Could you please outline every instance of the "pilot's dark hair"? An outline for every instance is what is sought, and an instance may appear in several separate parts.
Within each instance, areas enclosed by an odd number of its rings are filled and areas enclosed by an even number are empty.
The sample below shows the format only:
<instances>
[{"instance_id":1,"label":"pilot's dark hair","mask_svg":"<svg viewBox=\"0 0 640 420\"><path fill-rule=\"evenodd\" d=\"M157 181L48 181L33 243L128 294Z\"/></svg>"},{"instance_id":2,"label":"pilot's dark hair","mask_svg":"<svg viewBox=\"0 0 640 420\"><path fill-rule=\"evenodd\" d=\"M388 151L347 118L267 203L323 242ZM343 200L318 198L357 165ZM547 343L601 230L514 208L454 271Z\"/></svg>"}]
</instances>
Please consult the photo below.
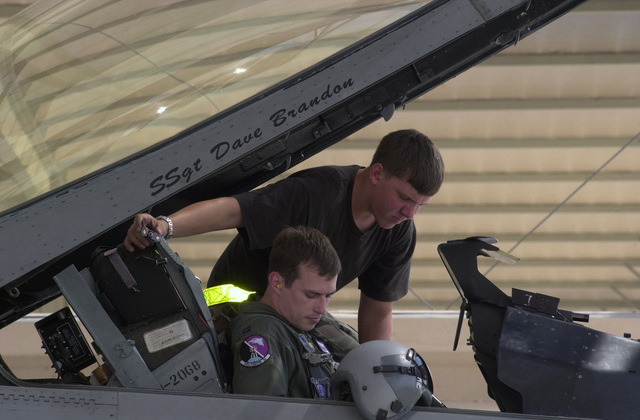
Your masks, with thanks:
<instances>
[{"instance_id":1,"label":"pilot's dark hair","mask_svg":"<svg viewBox=\"0 0 640 420\"><path fill-rule=\"evenodd\" d=\"M408 181L421 195L432 196L438 192L444 180L444 162L438 149L429 137L414 129L407 129L388 133L380 142L370 164L381 163L387 177L396 177Z\"/></svg>"},{"instance_id":2,"label":"pilot's dark hair","mask_svg":"<svg viewBox=\"0 0 640 420\"><path fill-rule=\"evenodd\" d=\"M278 272L284 279L285 287L289 287L299 276L300 265L307 264L316 269L318 274L323 277L333 277L338 275L341 270L341 263L336 251L327 237L316 229L304 226L285 227L275 238L271 250L269 262L269 272Z\"/></svg>"}]
</instances>

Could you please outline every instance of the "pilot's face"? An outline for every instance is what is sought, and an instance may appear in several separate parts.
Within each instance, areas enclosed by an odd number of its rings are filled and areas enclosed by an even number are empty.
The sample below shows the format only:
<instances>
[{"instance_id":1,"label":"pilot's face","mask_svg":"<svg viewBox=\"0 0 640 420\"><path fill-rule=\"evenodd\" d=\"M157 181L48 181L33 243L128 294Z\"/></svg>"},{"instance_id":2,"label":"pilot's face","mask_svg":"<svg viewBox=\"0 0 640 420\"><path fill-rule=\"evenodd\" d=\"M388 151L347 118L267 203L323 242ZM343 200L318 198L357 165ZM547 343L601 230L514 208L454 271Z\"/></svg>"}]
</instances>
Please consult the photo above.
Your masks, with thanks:
<instances>
[{"instance_id":1,"label":"pilot's face","mask_svg":"<svg viewBox=\"0 0 640 420\"><path fill-rule=\"evenodd\" d=\"M299 276L289 287L280 287L280 293L279 306L280 314L284 317L294 326L303 331L308 331L314 328L316 324L320 321L321 316L325 314L330 300L336 289L337 276L320 276L315 268L306 264L300 265Z\"/></svg>"}]
</instances>

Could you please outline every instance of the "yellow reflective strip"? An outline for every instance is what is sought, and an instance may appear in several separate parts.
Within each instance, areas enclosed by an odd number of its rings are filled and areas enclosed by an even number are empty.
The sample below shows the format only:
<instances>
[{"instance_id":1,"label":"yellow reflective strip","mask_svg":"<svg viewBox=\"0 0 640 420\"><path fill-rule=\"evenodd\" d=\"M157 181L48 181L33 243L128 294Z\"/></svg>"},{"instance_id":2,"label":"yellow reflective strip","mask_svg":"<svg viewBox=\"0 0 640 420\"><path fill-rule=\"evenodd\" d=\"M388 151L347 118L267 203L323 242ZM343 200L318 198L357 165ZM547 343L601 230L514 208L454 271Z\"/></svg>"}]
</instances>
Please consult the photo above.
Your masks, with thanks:
<instances>
[{"instance_id":1,"label":"yellow reflective strip","mask_svg":"<svg viewBox=\"0 0 640 420\"><path fill-rule=\"evenodd\" d=\"M203 291L208 306L216 305L227 302L241 302L247 300L248 297L255 292L250 292L231 284L226 284L208 288Z\"/></svg>"}]
</instances>

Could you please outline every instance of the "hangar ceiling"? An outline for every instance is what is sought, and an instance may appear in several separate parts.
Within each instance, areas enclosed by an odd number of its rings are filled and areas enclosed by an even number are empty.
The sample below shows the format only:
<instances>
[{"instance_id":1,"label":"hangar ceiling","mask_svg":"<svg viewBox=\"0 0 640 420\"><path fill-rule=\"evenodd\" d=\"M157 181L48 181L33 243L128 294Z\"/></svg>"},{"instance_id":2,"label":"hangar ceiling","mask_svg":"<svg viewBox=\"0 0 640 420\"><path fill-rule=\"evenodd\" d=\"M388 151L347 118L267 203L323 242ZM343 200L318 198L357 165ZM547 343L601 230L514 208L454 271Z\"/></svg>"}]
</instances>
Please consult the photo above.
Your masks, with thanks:
<instances>
[{"instance_id":1,"label":"hangar ceiling","mask_svg":"<svg viewBox=\"0 0 640 420\"><path fill-rule=\"evenodd\" d=\"M480 260L480 270L509 294L512 287L560 297L562 308L575 310L631 312L640 309L640 73L640 0L592 0L523 41L398 110L389 122L379 121L291 170L326 164L359 164L366 166L381 136L401 128L417 128L431 137L441 150L448 170L444 187L428 206L415 217L419 238L413 264L409 294L394 306L397 311L458 309L459 297L435 249L443 241L484 234L498 238L500 248L521 258L515 267ZM172 240L172 245L197 275L206 281L211 267L234 232L226 232ZM332 300L332 309L356 309L358 293L354 283ZM13 1L0 0L0 19L7 18L32 2L27 0Z\"/></svg>"}]
</instances>

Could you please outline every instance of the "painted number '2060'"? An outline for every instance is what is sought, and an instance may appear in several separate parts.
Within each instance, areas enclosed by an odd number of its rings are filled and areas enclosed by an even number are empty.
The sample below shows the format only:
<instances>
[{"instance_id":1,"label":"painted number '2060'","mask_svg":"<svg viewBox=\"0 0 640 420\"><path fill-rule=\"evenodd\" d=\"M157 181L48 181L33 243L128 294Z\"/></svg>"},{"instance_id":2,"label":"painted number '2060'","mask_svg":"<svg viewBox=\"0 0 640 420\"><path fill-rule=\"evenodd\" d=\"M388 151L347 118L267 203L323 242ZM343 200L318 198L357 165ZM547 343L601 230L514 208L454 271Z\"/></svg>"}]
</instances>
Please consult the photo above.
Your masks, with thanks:
<instances>
[{"instance_id":1,"label":"painted number '2060'","mask_svg":"<svg viewBox=\"0 0 640 420\"><path fill-rule=\"evenodd\" d=\"M200 363L196 360L193 361L176 372L170 375L170 381L172 386L177 386L185 380L190 378L194 375L199 373L201 369ZM207 373L202 372L203 375Z\"/></svg>"}]
</instances>

